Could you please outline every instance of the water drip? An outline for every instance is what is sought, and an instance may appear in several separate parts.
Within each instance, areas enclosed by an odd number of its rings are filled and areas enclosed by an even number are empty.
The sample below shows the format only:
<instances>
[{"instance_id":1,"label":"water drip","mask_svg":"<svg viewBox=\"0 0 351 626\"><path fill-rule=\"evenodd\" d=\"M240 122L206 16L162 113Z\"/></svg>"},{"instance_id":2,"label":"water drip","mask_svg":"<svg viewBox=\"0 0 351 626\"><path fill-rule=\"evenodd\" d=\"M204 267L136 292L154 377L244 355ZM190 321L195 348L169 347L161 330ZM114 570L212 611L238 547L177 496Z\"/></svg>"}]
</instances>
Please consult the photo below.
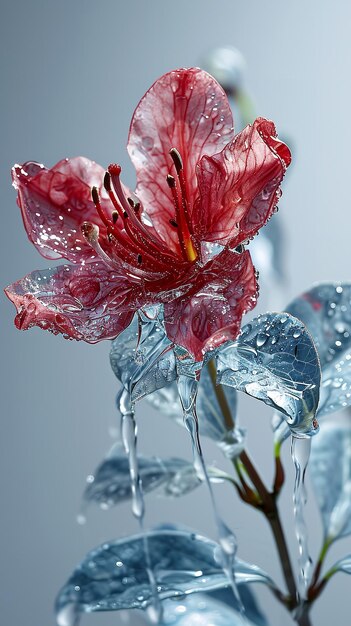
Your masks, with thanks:
<instances>
[{"instance_id":1,"label":"water drip","mask_svg":"<svg viewBox=\"0 0 351 626\"><path fill-rule=\"evenodd\" d=\"M143 525L145 510L144 497L142 487L142 483L139 472L137 453L137 428L134 413L134 406L129 392L125 389L121 394L119 403L122 419L122 438L125 450L128 456L132 495L132 510L139 523L140 529L143 536L143 542L147 573L152 593L152 603L148 610L148 614L151 621L156 624L160 622L162 618L162 608L157 589L157 583L152 568L148 540L147 536L144 531L144 523Z\"/></svg>"},{"instance_id":2,"label":"water drip","mask_svg":"<svg viewBox=\"0 0 351 626\"><path fill-rule=\"evenodd\" d=\"M307 494L305 484L305 476L311 449L311 438L307 437L303 438L292 435L291 454L295 469L295 480L293 496L293 500L295 520L295 531L298 543L299 555L299 587L298 591L301 599L305 601L307 589L310 579L312 564L312 560L309 553L308 540L308 531L304 516L305 506L307 502Z\"/></svg>"},{"instance_id":3,"label":"water drip","mask_svg":"<svg viewBox=\"0 0 351 626\"><path fill-rule=\"evenodd\" d=\"M238 592L234 574L234 564L237 547L236 537L224 522L219 514L212 486L208 475L206 466L202 451L199 433L199 428L198 419L196 411L196 399L198 387L198 381L194 378L181 374L178 378L178 389L183 411L183 415L184 423L191 437L194 461L194 465L199 476L202 476L208 488L217 531L220 548L220 559L222 568L228 579L238 604L241 615L242 623L246 624L246 619L244 615L245 610Z\"/></svg>"},{"instance_id":4,"label":"water drip","mask_svg":"<svg viewBox=\"0 0 351 626\"><path fill-rule=\"evenodd\" d=\"M58 613L56 618L57 622L57 626L78 626L80 621L78 611L76 606L73 602L69 604L64 606Z\"/></svg>"}]
</instances>

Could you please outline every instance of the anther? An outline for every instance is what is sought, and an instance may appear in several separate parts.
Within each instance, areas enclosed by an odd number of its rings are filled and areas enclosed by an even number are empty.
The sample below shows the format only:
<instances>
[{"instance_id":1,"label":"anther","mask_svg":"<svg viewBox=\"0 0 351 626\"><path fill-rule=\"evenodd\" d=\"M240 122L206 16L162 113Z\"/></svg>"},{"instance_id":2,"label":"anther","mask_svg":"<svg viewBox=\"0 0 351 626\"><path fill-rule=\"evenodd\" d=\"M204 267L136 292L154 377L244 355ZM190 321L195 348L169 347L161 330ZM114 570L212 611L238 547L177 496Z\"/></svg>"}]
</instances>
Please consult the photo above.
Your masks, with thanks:
<instances>
[{"instance_id":1,"label":"anther","mask_svg":"<svg viewBox=\"0 0 351 626\"><path fill-rule=\"evenodd\" d=\"M180 172L183 168L183 164L182 159L180 154L176 148L171 148L170 152L169 153L172 159L176 169L178 175Z\"/></svg>"},{"instance_id":2,"label":"anther","mask_svg":"<svg viewBox=\"0 0 351 626\"><path fill-rule=\"evenodd\" d=\"M126 220L128 218L128 214L125 210L123 214L123 215Z\"/></svg>"},{"instance_id":3,"label":"anther","mask_svg":"<svg viewBox=\"0 0 351 626\"><path fill-rule=\"evenodd\" d=\"M99 195L98 190L94 185L91 190L92 199L95 205L99 204Z\"/></svg>"},{"instance_id":4,"label":"anther","mask_svg":"<svg viewBox=\"0 0 351 626\"><path fill-rule=\"evenodd\" d=\"M243 244L239 244L235 249L235 252L239 254L242 254L245 250L245 248Z\"/></svg>"},{"instance_id":5,"label":"anther","mask_svg":"<svg viewBox=\"0 0 351 626\"><path fill-rule=\"evenodd\" d=\"M99 235L99 230L98 226L89 222L83 222L81 225L81 231L84 238L89 242L94 242L98 241Z\"/></svg>"},{"instance_id":6,"label":"anther","mask_svg":"<svg viewBox=\"0 0 351 626\"><path fill-rule=\"evenodd\" d=\"M140 265L142 262L142 255L139 253L137 257L138 264Z\"/></svg>"},{"instance_id":7,"label":"anther","mask_svg":"<svg viewBox=\"0 0 351 626\"><path fill-rule=\"evenodd\" d=\"M172 175L168 174L166 179L167 183L170 188L175 188L176 184L175 178Z\"/></svg>"},{"instance_id":8,"label":"anther","mask_svg":"<svg viewBox=\"0 0 351 626\"><path fill-rule=\"evenodd\" d=\"M117 211L113 211L112 214L112 220L115 225L117 221L119 216Z\"/></svg>"},{"instance_id":9,"label":"anther","mask_svg":"<svg viewBox=\"0 0 351 626\"><path fill-rule=\"evenodd\" d=\"M176 220L172 219L170 219L169 222L173 227L178 228L178 222L177 224Z\"/></svg>"},{"instance_id":10,"label":"anther","mask_svg":"<svg viewBox=\"0 0 351 626\"><path fill-rule=\"evenodd\" d=\"M110 173L108 172L106 172L104 176L104 187L107 192L110 192L111 190L111 184Z\"/></svg>"},{"instance_id":11,"label":"anther","mask_svg":"<svg viewBox=\"0 0 351 626\"><path fill-rule=\"evenodd\" d=\"M127 200L129 204L134 210L136 213L140 208L140 203L137 199L137 201L135 201L130 197L128 197Z\"/></svg>"}]
</instances>

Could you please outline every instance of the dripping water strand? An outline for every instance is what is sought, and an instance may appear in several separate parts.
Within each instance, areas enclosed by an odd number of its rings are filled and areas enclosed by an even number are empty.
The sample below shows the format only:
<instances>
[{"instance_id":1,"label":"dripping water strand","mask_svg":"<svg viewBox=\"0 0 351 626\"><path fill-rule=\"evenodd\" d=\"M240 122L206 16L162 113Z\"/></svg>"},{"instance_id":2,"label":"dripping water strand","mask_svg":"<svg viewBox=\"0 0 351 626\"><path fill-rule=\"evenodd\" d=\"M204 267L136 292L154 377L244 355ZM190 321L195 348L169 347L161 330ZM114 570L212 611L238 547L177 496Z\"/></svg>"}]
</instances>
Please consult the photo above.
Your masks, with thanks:
<instances>
[{"instance_id":1,"label":"dripping water strand","mask_svg":"<svg viewBox=\"0 0 351 626\"><path fill-rule=\"evenodd\" d=\"M197 380L185 375L179 375L178 380L178 386L179 394L183 410L183 415L184 423L191 437L194 462L194 466L201 480L205 482L208 489L218 535L221 552L221 563L223 571L227 577L238 605L241 616L242 622L246 623L245 615L245 610L238 591L234 573L234 565L237 546L237 542L235 536L223 521L219 514L211 482L210 481L202 451L199 433L198 417L196 411Z\"/></svg>"},{"instance_id":2,"label":"dripping water strand","mask_svg":"<svg viewBox=\"0 0 351 626\"><path fill-rule=\"evenodd\" d=\"M152 568L151 561L148 538L144 528L144 522L145 506L142 488L142 483L139 472L136 442L137 444L137 428L134 415L134 407L129 392L124 389L120 399L120 407L122 418L122 438L125 451L128 456L132 496L132 511L139 523L140 529L143 539L143 545L146 564L146 570L152 594L152 603L148 608L148 613L150 620L154 623L159 623L162 618L162 608L158 593L156 579Z\"/></svg>"},{"instance_id":3,"label":"dripping water strand","mask_svg":"<svg viewBox=\"0 0 351 626\"><path fill-rule=\"evenodd\" d=\"M311 449L311 437L302 438L292 435L291 454L295 469L295 482L294 486L293 499L295 522L295 531L298 543L299 555L299 595L301 600L305 600L308 586L311 574L312 560L309 553L308 540L308 532L304 514L307 501L307 494L305 484L305 476Z\"/></svg>"}]
</instances>

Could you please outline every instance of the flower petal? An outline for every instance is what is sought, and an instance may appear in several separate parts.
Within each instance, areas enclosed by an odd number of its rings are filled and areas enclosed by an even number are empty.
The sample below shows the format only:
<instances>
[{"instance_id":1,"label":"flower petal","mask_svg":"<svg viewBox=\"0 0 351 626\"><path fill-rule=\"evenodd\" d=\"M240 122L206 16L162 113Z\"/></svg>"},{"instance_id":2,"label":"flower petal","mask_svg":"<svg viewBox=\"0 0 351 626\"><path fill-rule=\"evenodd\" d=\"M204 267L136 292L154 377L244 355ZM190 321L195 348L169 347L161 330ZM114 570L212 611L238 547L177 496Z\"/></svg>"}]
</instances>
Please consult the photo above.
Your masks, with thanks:
<instances>
[{"instance_id":1,"label":"flower petal","mask_svg":"<svg viewBox=\"0 0 351 626\"><path fill-rule=\"evenodd\" d=\"M211 155L222 149L233 137L233 122L231 112L226 95L215 79L205 72L197 68L175 70L166 74L156 81L141 100L135 111L131 124L129 136L128 149L131 159L136 169L138 183L136 193L142 202L160 236L166 241L175 245L178 241L177 234L169 225L169 219L174 218L174 207L171 193L165 181L173 165L169 152L173 146L180 152L183 161L189 201L194 200L197 187L195 168L198 161L204 154Z\"/></svg>"},{"instance_id":2,"label":"flower petal","mask_svg":"<svg viewBox=\"0 0 351 626\"><path fill-rule=\"evenodd\" d=\"M8 287L4 292L16 306L17 312L15 323L18 329L26 330L36 325L55 334L61 333L68 339L84 340L90 344L105 339L115 338L131 321L136 307L135 300L136 296L135 289L126 279L116 274L103 263L91 263L87 265L72 266L64 265L52 269L35 271Z\"/></svg>"},{"instance_id":3,"label":"flower petal","mask_svg":"<svg viewBox=\"0 0 351 626\"><path fill-rule=\"evenodd\" d=\"M291 159L289 148L277 139L274 123L259 117L253 124L248 126L229 144L220 153L210 157L204 155L197 168L198 183L200 195L193 212L193 223L196 227L196 234L199 239L218 242L224 245L228 243L233 247L246 239L255 235L271 216L280 197L280 184Z\"/></svg>"},{"instance_id":4,"label":"flower petal","mask_svg":"<svg viewBox=\"0 0 351 626\"><path fill-rule=\"evenodd\" d=\"M21 209L24 224L29 238L43 256L50 259L64 258L73 262L77 262L83 259L90 260L92 255L92 250L82 236L80 226L85 221L92 221L98 225L102 234L107 232L97 213L91 197L91 189L94 185L100 190L103 182L104 172L102 167L84 157L77 157L72 159L65 159L56 164L53 168L48 169L38 163L28 162L22 165L15 165L12 171L14 185L18 192L18 203Z\"/></svg>"},{"instance_id":5,"label":"flower petal","mask_svg":"<svg viewBox=\"0 0 351 626\"><path fill-rule=\"evenodd\" d=\"M192 292L165 305L165 312L166 330L169 337L173 342L186 348L198 361L202 360L205 352L218 346L228 340L236 338L240 330L241 319L243 314L255 306L257 295L257 285L255 273L249 252L238 254L229 250L225 250L204 267Z\"/></svg>"}]
</instances>

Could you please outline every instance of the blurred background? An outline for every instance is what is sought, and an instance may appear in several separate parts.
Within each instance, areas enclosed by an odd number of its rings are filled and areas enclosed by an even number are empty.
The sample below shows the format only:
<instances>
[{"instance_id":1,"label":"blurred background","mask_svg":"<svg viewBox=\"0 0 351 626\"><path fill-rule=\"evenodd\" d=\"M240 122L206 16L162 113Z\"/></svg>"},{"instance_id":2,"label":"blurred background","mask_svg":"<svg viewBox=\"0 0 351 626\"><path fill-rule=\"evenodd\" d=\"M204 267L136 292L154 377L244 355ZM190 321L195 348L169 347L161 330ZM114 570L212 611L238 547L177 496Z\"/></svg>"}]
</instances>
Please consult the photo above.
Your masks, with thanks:
<instances>
[{"instance_id":1,"label":"blurred background","mask_svg":"<svg viewBox=\"0 0 351 626\"><path fill-rule=\"evenodd\" d=\"M348 122L351 97L350 34L351 4L345 0L284 3L278 0L262 2L230 0L124 1L60 0L2 2L0 45L2 49L1 95L1 282L2 286L48 264L27 241L9 174L12 163L37 160L51 166L65 156L85 155L106 166L113 160L122 163L125 181L133 187L134 177L125 148L131 115L141 96L157 77L175 67L198 65L209 50L217 46L234 45L246 58L245 88L254 102L257 114L273 119L280 135L291 145L294 163L284 183L278 219L284 234L283 252L286 283L276 288L262 286L260 308L280 308L317 280L348 280L350 255L349 158L350 130ZM118 417L113 401L118 387L108 363L109 343L92 346L70 342L35 329L22 334L13 327L13 306L2 296L1 309L2 383L1 490L1 576L0 595L2 623L11 626L47 626L55 624L52 607L56 593L86 552L105 540L138 531L128 504L106 512L92 507L83 526L76 521L86 480L112 444ZM239 556L266 569L280 582L281 575L269 529L259 514L240 503L228 486L216 488L221 512L239 539ZM214 538L215 532L206 489L202 488L179 500L147 498L147 527L163 521L178 521ZM138 408L139 446L145 454L192 457L187 432L142 403ZM271 481L273 463L270 411L257 402L244 399L240 404L241 421L249 428L249 448L267 481ZM328 625L338 609L338 626L348 625L347 608L350 579L337 575L311 613L314 625ZM291 551L296 561L297 549L292 522L292 465L287 444L283 455L289 477L281 501ZM290 618L265 589L257 588L257 596L272 626L291 624ZM308 516L312 555L316 555L321 539L321 526L310 489ZM88 615L82 619L87 625L118 626L125 619L116 613ZM229 470L212 442L205 441L205 459ZM332 562L351 548L346 539L332 548ZM132 615L130 623L137 626L139 617Z\"/></svg>"}]
</instances>

